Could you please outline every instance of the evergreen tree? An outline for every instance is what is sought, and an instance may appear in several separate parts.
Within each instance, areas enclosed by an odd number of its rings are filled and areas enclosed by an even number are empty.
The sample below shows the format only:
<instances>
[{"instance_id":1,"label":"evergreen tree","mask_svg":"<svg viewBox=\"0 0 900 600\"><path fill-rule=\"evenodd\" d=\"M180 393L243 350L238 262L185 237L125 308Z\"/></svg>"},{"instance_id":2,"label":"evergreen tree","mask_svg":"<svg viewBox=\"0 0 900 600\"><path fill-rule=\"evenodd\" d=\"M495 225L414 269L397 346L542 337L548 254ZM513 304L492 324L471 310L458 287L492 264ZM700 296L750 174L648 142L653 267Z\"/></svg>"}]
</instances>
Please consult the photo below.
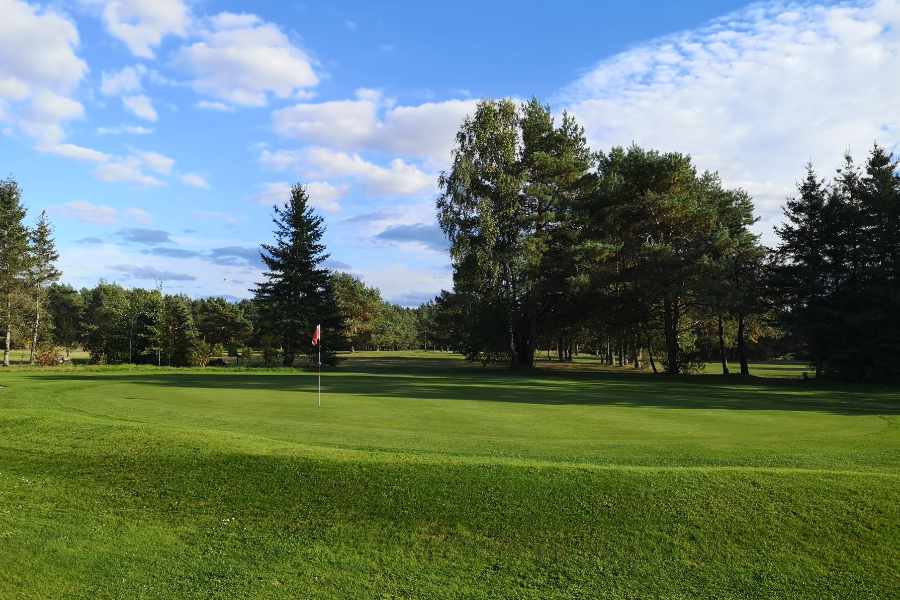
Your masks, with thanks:
<instances>
[{"instance_id":1,"label":"evergreen tree","mask_svg":"<svg viewBox=\"0 0 900 600\"><path fill-rule=\"evenodd\" d=\"M328 257L322 239L324 232L324 222L309 205L309 197L301 184L292 186L290 197L284 207L274 207L275 243L263 245L262 258L267 268L264 281L257 284L254 291L267 333L279 336L282 345L284 366L292 366L299 351L314 357L317 349L311 345L312 334L317 324L322 326L321 358L324 364L333 364L335 360L335 344L343 337L343 322L336 300L330 272L323 266Z\"/></svg>"},{"instance_id":2,"label":"evergreen tree","mask_svg":"<svg viewBox=\"0 0 900 600\"><path fill-rule=\"evenodd\" d=\"M13 178L0 181L0 313L5 331L5 338L3 364L9 366L12 341L12 330L14 326L14 303L16 295L24 286L29 264L29 234L24 222L26 211L21 202L21 189Z\"/></svg>"},{"instance_id":3,"label":"evergreen tree","mask_svg":"<svg viewBox=\"0 0 900 600\"><path fill-rule=\"evenodd\" d=\"M51 317L54 342L65 347L67 358L70 350L81 340L82 335L81 328L83 305L82 297L72 286L57 284L51 284L47 291L47 297L48 311Z\"/></svg>"},{"instance_id":4,"label":"evergreen tree","mask_svg":"<svg viewBox=\"0 0 900 600\"><path fill-rule=\"evenodd\" d=\"M195 353L197 349L198 337L191 312L189 299L183 296L165 296L166 313L166 318L164 324L168 339L165 348L167 352L169 366L185 367L194 364Z\"/></svg>"},{"instance_id":5,"label":"evergreen tree","mask_svg":"<svg viewBox=\"0 0 900 600\"><path fill-rule=\"evenodd\" d=\"M52 235L52 229L45 212L42 212L35 227L29 233L30 242L27 281L27 286L33 298L34 313L32 317L32 336L30 358L30 363L34 362L35 354L39 341L40 328L44 323L42 316L46 308L48 286L59 279L60 273L54 266L59 257Z\"/></svg>"},{"instance_id":6,"label":"evergreen tree","mask_svg":"<svg viewBox=\"0 0 900 600\"><path fill-rule=\"evenodd\" d=\"M777 289L785 324L794 331L799 339L803 341L815 366L817 376L821 375L827 355L828 323L826 303L829 287L829 275L832 271L828 256L835 256L829 245L829 224L840 213L833 200L829 205L829 190L819 178L811 165L807 165L805 179L798 185L798 197L788 199L784 211L785 222L774 229L781 241L775 251L775 267L773 271L773 282Z\"/></svg>"}]
</instances>

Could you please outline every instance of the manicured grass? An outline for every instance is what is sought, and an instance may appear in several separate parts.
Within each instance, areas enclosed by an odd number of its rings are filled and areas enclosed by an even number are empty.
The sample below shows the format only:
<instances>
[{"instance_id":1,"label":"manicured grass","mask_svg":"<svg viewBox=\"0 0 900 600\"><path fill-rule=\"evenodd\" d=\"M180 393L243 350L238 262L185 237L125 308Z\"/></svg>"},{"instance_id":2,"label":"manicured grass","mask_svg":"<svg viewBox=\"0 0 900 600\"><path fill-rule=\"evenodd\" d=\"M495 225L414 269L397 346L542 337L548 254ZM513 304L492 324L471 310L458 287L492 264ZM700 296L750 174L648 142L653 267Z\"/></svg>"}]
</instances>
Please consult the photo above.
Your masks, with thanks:
<instances>
[{"instance_id":1,"label":"manicured grass","mask_svg":"<svg viewBox=\"0 0 900 600\"><path fill-rule=\"evenodd\" d=\"M829 385L786 379L741 380L707 375L680 379L551 363L528 375L474 367L446 354L357 354L323 377L322 408L315 407L314 373L282 370L106 368L14 369L0 373L0 592L2 598L887 598L900 591L900 388Z\"/></svg>"}]
</instances>

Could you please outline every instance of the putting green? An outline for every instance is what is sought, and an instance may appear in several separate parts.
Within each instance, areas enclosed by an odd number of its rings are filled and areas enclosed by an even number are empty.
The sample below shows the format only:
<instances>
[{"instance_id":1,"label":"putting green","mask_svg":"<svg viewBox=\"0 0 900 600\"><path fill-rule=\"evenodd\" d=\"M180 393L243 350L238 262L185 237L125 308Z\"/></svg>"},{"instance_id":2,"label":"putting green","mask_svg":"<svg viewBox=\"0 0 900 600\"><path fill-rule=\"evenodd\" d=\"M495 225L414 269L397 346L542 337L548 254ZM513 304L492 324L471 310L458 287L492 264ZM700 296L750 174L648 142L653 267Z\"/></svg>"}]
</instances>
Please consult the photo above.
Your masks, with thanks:
<instances>
[{"instance_id":1,"label":"putting green","mask_svg":"<svg viewBox=\"0 0 900 600\"><path fill-rule=\"evenodd\" d=\"M0 459L0 598L153 597L715 598L888 598L900 588L896 566L900 544L900 388L826 385L787 379L741 381L713 376L672 379L581 365L523 375L473 367L442 354L366 354L351 357L337 370L323 375L322 408L315 407L315 375L303 371L127 368L13 369L0 374Z\"/></svg>"}]
</instances>

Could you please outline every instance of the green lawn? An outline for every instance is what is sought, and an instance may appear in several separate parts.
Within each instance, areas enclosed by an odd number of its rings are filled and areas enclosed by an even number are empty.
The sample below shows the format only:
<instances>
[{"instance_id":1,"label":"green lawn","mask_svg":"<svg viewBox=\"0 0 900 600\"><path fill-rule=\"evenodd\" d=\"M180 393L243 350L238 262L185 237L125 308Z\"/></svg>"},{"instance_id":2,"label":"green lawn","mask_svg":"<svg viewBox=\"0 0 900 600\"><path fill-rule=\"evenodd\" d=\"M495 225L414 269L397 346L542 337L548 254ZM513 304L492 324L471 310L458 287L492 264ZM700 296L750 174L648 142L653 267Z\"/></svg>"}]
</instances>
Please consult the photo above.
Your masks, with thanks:
<instances>
[{"instance_id":1,"label":"green lawn","mask_svg":"<svg viewBox=\"0 0 900 600\"><path fill-rule=\"evenodd\" d=\"M900 585L900 388L829 385L792 379L739 379L705 375L680 379L586 366L547 364L528 376L472 366L445 354L358 354L323 376L322 408L315 407L314 373L282 370L107 368L9 369L0 376L0 598L881 598L898 597Z\"/></svg>"}]
</instances>

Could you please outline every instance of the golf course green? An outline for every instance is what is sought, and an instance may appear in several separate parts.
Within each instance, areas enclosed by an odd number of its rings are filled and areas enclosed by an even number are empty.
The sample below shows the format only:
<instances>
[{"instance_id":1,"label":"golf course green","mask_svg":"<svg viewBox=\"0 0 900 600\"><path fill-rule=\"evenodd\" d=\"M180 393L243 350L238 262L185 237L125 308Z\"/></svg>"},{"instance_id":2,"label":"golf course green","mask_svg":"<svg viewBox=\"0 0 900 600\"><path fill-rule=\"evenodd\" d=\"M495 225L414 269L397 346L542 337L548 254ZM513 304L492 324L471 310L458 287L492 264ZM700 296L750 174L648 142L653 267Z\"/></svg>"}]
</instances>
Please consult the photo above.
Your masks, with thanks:
<instances>
[{"instance_id":1,"label":"golf course green","mask_svg":"<svg viewBox=\"0 0 900 600\"><path fill-rule=\"evenodd\" d=\"M440 353L356 353L322 376L321 408L316 406L315 372L275 369L114 367L12 368L0 373L0 598L718 598L896 598L900 592L900 388L802 381L803 366L759 369L767 377L745 380L709 374L676 378L578 364L521 374L477 366Z\"/></svg>"}]
</instances>

